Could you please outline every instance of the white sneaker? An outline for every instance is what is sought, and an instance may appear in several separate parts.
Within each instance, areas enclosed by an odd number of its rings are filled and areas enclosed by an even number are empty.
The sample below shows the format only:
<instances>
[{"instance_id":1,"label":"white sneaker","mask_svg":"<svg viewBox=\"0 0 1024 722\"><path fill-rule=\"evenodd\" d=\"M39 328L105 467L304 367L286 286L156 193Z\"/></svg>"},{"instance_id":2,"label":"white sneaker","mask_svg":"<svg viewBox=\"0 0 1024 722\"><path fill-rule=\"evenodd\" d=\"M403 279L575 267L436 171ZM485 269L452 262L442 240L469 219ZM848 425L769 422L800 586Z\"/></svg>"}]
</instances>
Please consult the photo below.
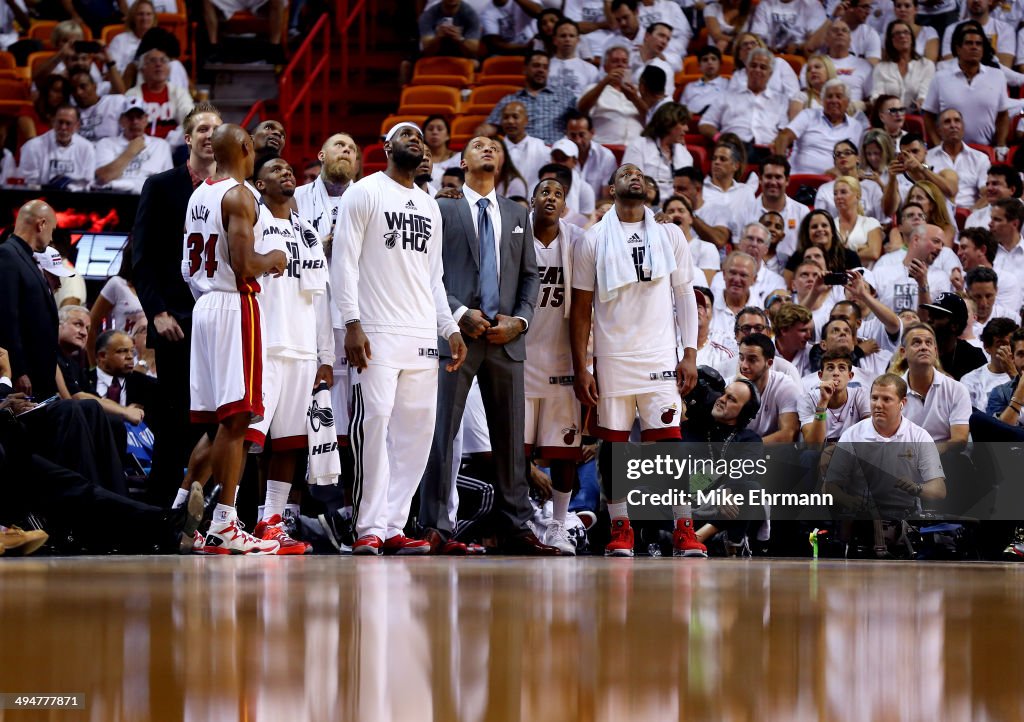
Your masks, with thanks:
<instances>
[{"instance_id":1,"label":"white sneaker","mask_svg":"<svg viewBox=\"0 0 1024 722\"><path fill-rule=\"evenodd\" d=\"M543 543L558 549L564 554L574 556L576 555L576 548L569 537L563 522L554 520L551 520L543 537Z\"/></svg>"},{"instance_id":2,"label":"white sneaker","mask_svg":"<svg viewBox=\"0 0 1024 722\"><path fill-rule=\"evenodd\" d=\"M221 525L212 524L206 536L203 554L251 554L264 555L275 554L281 546L277 540L268 540L260 539L244 531L244 527L240 521L236 519Z\"/></svg>"},{"instance_id":3,"label":"white sneaker","mask_svg":"<svg viewBox=\"0 0 1024 722\"><path fill-rule=\"evenodd\" d=\"M193 544L192 542L191 552L195 554L203 554L206 542L205 536L198 530L194 532Z\"/></svg>"}]
</instances>

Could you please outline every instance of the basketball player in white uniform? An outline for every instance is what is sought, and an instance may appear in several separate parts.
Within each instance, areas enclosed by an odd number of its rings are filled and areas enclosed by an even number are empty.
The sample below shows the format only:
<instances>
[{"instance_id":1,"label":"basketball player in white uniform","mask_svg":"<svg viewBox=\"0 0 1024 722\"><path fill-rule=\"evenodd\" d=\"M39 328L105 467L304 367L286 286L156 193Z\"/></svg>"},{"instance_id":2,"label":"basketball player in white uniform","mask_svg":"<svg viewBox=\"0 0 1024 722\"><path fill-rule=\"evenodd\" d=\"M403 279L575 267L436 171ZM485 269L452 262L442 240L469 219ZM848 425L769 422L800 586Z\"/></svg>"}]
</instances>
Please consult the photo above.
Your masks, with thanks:
<instances>
[{"instance_id":1,"label":"basketball player in white uniform","mask_svg":"<svg viewBox=\"0 0 1024 722\"><path fill-rule=\"evenodd\" d=\"M353 554L427 554L430 550L429 542L407 538L403 533L412 499L428 458L435 423L438 364L437 336L450 339L453 362L446 369L456 371L465 359L466 348L449 308L442 277L441 216L436 202L414 184L414 174L422 159L425 146L421 130L412 123L398 123L386 136L387 169L356 182L344 195L335 236L331 272L334 297L346 326L345 349L351 370L352 398L350 437L356 468L353 517L357 538Z\"/></svg>"},{"instance_id":2,"label":"basketball player in white uniform","mask_svg":"<svg viewBox=\"0 0 1024 722\"><path fill-rule=\"evenodd\" d=\"M526 342L527 361L524 365L526 407L524 435L528 456L535 450L538 457L549 462L552 484L553 516L543 538L544 543L556 547L565 554L574 555L576 550L566 531L565 522L581 449L582 431L580 405L573 392L568 310L570 303L573 247L584 230L561 220L565 204L565 189L556 179L540 181L534 190L532 223L539 278L538 298Z\"/></svg>"},{"instance_id":3,"label":"basketball player in white uniform","mask_svg":"<svg viewBox=\"0 0 1024 722\"><path fill-rule=\"evenodd\" d=\"M223 487L202 552L220 554L249 553L272 554L278 550L279 542L261 540L243 531L233 504L244 460L244 438L250 422L263 417L262 379L264 355L259 300L259 277L268 273L281 276L288 259L279 249L263 255L255 250L255 239L262 236L257 199L243 183L253 172L254 155L251 137L238 125L224 124L214 132L212 143L218 171L194 191L186 211L182 272L197 300L193 317L193 339L191 351L191 416L193 423L218 425L210 453L213 477Z\"/></svg>"},{"instance_id":4,"label":"basketball player in white uniform","mask_svg":"<svg viewBox=\"0 0 1024 722\"><path fill-rule=\"evenodd\" d=\"M597 407L597 436L603 439L598 461L605 484L611 484L611 442L627 442L635 418L639 415L643 441L679 440L682 399L696 383L697 311L693 288L693 265L686 240L676 225L655 223L653 214L644 208L645 188L643 171L633 164L625 164L615 171L611 192L615 205L579 241L574 249L570 329L575 391L582 403ZM613 536L604 553L611 556L633 556L633 537L624 500L614 498L607 488ZM706 556L706 550L695 539L689 506L675 508L674 552L694 551ZM587 368L587 348L593 322L594 376ZM677 338L684 350L682 360L677 361ZM612 268L620 269L629 276L613 277Z\"/></svg>"},{"instance_id":5,"label":"basketball player in white uniform","mask_svg":"<svg viewBox=\"0 0 1024 722\"><path fill-rule=\"evenodd\" d=\"M298 456L307 452L306 418L312 391L324 382L329 386L333 383L334 344L326 285L327 269L319 237L291 208L296 181L291 166L283 158L273 157L256 163L255 188L261 195L262 251L277 249L284 252L288 259L284 275L264 280L261 301L265 323L264 344L267 356L263 379L264 418L250 426L246 436L251 452L261 452L270 436L271 453L267 470L267 490L261 518L255 529L255 535L266 540L275 539L280 543L278 555L309 553L313 546L291 538L286 532L283 519ZM304 290L308 277L319 271L323 276L323 288L315 294Z\"/></svg>"}]
</instances>

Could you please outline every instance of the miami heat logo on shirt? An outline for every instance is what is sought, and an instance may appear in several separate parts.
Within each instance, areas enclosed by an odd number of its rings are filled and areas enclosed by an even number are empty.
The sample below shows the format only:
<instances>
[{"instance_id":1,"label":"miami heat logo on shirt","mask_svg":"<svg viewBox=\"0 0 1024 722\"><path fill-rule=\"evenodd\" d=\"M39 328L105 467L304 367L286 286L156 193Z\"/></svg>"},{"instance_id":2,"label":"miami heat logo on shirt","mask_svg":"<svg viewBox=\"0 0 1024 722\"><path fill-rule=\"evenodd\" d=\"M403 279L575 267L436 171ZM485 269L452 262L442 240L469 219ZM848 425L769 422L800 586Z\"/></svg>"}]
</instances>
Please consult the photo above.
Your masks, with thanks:
<instances>
[{"instance_id":1,"label":"miami heat logo on shirt","mask_svg":"<svg viewBox=\"0 0 1024 722\"><path fill-rule=\"evenodd\" d=\"M677 412L677 408L675 404L661 408L661 419L662 423L672 423Z\"/></svg>"},{"instance_id":2,"label":"miami heat logo on shirt","mask_svg":"<svg viewBox=\"0 0 1024 722\"><path fill-rule=\"evenodd\" d=\"M384 237L385 241L385 246L390 249L395 247L398 238L400 234L400 231L389 231Z\"/></svg>"}]
</instances>

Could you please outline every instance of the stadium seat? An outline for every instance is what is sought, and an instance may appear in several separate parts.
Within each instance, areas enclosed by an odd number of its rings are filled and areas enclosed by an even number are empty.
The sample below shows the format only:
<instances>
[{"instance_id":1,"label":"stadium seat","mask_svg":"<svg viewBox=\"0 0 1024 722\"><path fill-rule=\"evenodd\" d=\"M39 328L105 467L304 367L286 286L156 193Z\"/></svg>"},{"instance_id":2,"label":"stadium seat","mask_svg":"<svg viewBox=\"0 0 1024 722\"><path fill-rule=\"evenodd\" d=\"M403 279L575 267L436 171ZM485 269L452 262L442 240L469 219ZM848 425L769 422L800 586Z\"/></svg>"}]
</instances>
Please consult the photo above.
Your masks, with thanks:
<instances>
[{"instance_id":1,"label":"stadium seat","mask_svg":"<svg viewBox=\"0 0 1024 722\"><path fill-rule=\"evenodd\" d=\"M474 62L467 58L445 57L440 56L436 57L421 58L415 62L413 77L413 83L420 85L425 84L416 82L417 78L423 76L460 76L465 78L467 86L474 76Z\"/></svg>"},{"instance_id":2,"label":"stadium seat","mask_svg":"<svg viewBox=\"0 0 1024 722\"><path fill-rule=\"evenodd\" d=\"M605 144L605 146L608 150L612 151L615 157L617 164L621 164L624 154L626 146L622 145Z\"/></svg>"},{"instance_id":3,"label":"stadium seat","mask_svg":"<svg viewBox=\"0 0 1024 722\"><path fill-rule=\"evenodd\" d=\"M487 120L487 115L483 114L476 114L472 115L463 115L453 119L451 125L451 137L449 143L449 148L454 149L461 149L475 134L476 128Z\"/></svg>"},{"instance_id":4,"label":"stadium seat","mask_svg":"<svg viewBox=\"0 0 1024 722\"><path fill-rule=\"evenodd\" d=\"M480 72L480 76L497 75L517 75L522 76L524 72L525 61L522 56L491 56L484 60Z\"/></svg>"},{"instance_id":5,"label":"stadium seat","mask_svg":"<svg viewBox=\"0 0 1024 722\"><path fill-rule=\"evenodd\" d=\"M495 85L510 85L518 87L525 87L525 78L522 74L516 75L500 74L498 75L478 75L474 82L474 86Z\"/></svg>"},{"instance_id":6,"label":"stadium seat","mask_svg":"<svg viewBox=\"0 0 1024 722\"><path fill-rule=\"evenodd\" d=\"M804 58L800 56L789 54L779 54L778 57L786 61L793 70L795 74L799 77L805 63L806 62Z\"/></svg>"},{"instance_id":7,"label":"stadium seat","mask_svg":"<svg viewBox=\"0 0 1024 722\"><path fill-rule=\"evenodd\" d=\"M988 156L990 163L995 163L996 161L994 149L992 146L974 143L967 143L968 146L974 149L984 153Z\"/></svg>"},{"instance_id":8,"label":"stadium seat","mask_svg":"<svg viewBox=\"0 0 1024 722\"><path fill-rule=\"evenodd\" d=\"M382 122L380 129L380 137L385 136L390 129L396 124L400 122L412 122L422 127L422 125L428 114L394 114L386 117Z\"/></svg>"},{"instance_id":9,"label":"stadium seat","mask_svg":"<svg viewBox=\"0 0 1024 722\"><path fill-rule=\"evenodd\" d=\"M406 87L411 86L421 86L425 85L446 86L458 89L466 88L470 86L472 81L467 80L464 76L458 75L421 75L419 76L414 76L409 82Z\"/></svg>"},{"instance_id":10,"label":"stadium seat","mask_svg":"<svg viewBox=\"0 0 1024 722\"><path fill-rule=\"evenodd\" d=\"M378 171L386 169L387 165L387 158L384 152L383 143L377 143L363 148L362 167L362 174L364 177Z\"/></svg>"},{"instance_id":11,"label":"stadium seat","mask_svg":"<svg viewBox=\"0 0 1024 722\"><path fill-rule=\"evenodd\" d=\"M686 86L690 83L699 80L703 76L698 73L684 73L680 72L675 75L674 81L675 87L674 100L678 102Z\"/></svg>"},{"instance_id":12,"label":"stadium seat","mask_svg":"<svg viewBox=\"0 0 1024 722\"><path fill-rule=\"evenodd\" d=\"M109 46L110 42L119 34L127 30L127 26L123 24L115 24L106 26L102 29L101 38L100 37L102 43Z\"/></svg>"},{"instance_id":13,"label":"stadium seat","mask_svg":"<svg viewBox=\"0 0 1024 722\"><path fill-rule=\"evenodd\" d=\"M19 78L0 77L0 99L7 100L26 101L30 99L30 84L26 81Z\"/></svg>"},{"instance_id":14,"label":"stadium seat","mask_svg":"<svg viewBox=\"0 0 1024 722\"><path fill-rule=\"evenodd\" d=\"M512 85L486 85L475 88L462 108L464 114L489 114L497 103L505 96L520 91L519 87Z\"/></svg>"},{"instance_id":15,"label":"stadium seat","mask_svg":"<svg viewBox=\"0 0 1024 722\"><path fill-rule=\"evenodd\" d=\"M398 113L415 113L424 112L428 114L435 112L446 113L450 116L457 113L461 104L461 92L456 88L440 85L416 85L402 89ZM449 108L450 110L427 111L427 107Z\"/></svg>"},{"instance_id":16,"label":"stadium seat","mask_svg":"<svg viewBox=\"0 0 1024 722\"><path fill-rule=\"evenodd\" d=\"M31 53L28 57L27 64L30 77L34 77L39 66L43 65L45 63L56 54L57 51L48 50Z\"/></svg>"},{"instance_id":17,"label":"stadium seat","mask_svg":"<svg viewBox=\"0 0 1024 722\"><path fill-rule=\"evenodd\" d=\"M687 132L684 137L684 143L687 147L692 146L711 148L711 141L701 134Z\"/></svg>"},{"instance_id":18,"label":"stadium seat","mask_svg":"<svg viewBox=\"0 0 1024 722\"><path fill-rule=\"evenodd\" d=\"M11 53L4 51L0 51L0 78L8 78L15 79L26 78L27 76L22 68L17 67L15 58Z\"/></svg>"},{"instance_id":19,"label":"stadium seat","mask_svg":"<svg viewBox=\"0 0 1024 722\"><path fill-rule=\"evenodd\" d=\"M834 180L832 176L820 174L792 174L788 182L786 194L790 197L795 197L798 190L802 187L809 187L815 189L826 183L830 182Z\"/></svg>"},{"instance_id":20,"label":"stadium seat","mask_svg":"<svg viewBox=\"0 0 1024 722\"><path fill-rule=\"evenodd\" d=\"M970 208L957 207L955 210L955 220L958 230L959 231L963 231L967 220L971 212Z\"/></svg>"},{"instance_id":21,"label":"stadium seat","mask_svg":"<svg viewBox=\"0 0 1024 722\"><path fill-rule=\"evenodd\" d=\"M909 114L905 116L904 126L904 130L910 133L914 133L924 137L925 133L925 129L923 117L919 115Z\"/></svg>"},{"instance_id":22,"label":"stadium seat","mask_svg":"<svg viewBox=\"0 0 1024 722\"><path fill-rule=\"evenodd\" d=\"M696 74L700 75L699 64L699 58L695 55L688 55L684 60L682 73L687 74ZM723 74L732 74L734 71L734 62L731 56L722 56L720 72Z\"/></svg>"},{"instance_id":23,"label":"stadium seat","mask_svg":"<svg viewBox=\"0 0 1024 722\"><path fill-rule=\"evenodd\" d=\"M706 175L710 172L710 163L707 148L703 146L686 144L686 148L690 153L694 160L695 165L699 170Z\"/></svg>"},{"instance_id":24,"label":"stadium seat","mask_svg":"<svg viewBox=\"0 0 1024 722\"><path fill-rule=\"evenodd\" d=\"M54 49L50 42L52 32L58 23L56 20L37 20L33 21L27 35L28 38L40 41L46 49L50 50ZM87 27L80 26L84 34L84 40L92 40L93 36L91 30Z\"/></svg>"}]
</instances>

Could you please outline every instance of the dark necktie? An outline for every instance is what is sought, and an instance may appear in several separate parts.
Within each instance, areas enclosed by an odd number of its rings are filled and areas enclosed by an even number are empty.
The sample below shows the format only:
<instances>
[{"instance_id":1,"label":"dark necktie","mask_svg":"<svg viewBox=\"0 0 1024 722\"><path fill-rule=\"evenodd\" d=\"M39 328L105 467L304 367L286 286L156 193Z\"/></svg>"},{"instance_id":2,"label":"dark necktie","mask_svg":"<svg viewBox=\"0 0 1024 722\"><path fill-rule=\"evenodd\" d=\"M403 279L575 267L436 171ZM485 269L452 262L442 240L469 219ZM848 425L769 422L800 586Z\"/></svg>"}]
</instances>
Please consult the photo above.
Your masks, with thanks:
<instances>
[{"instance_id":1,"label":"dark necktie","mask_svg":"<svg viewBox=\"0 0 1024 722\"><path fill-rule=\"evenodd\" d=\"M120 404L121 400L122 380L118 377L113 377L111 382L106 392L106 398Z\"/></svg>"},{"instance_id":2,"label":"dark necktie","mask_svg":"<svg viewBox=\"0 0 1024 722\"><path fill-rule=\"evenodd\" d=\"M481 309L487 318L493 320L497 315L499 308L499 296L496 251L493 227L487 211L490 203L488 199L482 198L477 203L479 208L478 229L478 236L480 247L480 273Z\"/></svg>"}]
</instances>

